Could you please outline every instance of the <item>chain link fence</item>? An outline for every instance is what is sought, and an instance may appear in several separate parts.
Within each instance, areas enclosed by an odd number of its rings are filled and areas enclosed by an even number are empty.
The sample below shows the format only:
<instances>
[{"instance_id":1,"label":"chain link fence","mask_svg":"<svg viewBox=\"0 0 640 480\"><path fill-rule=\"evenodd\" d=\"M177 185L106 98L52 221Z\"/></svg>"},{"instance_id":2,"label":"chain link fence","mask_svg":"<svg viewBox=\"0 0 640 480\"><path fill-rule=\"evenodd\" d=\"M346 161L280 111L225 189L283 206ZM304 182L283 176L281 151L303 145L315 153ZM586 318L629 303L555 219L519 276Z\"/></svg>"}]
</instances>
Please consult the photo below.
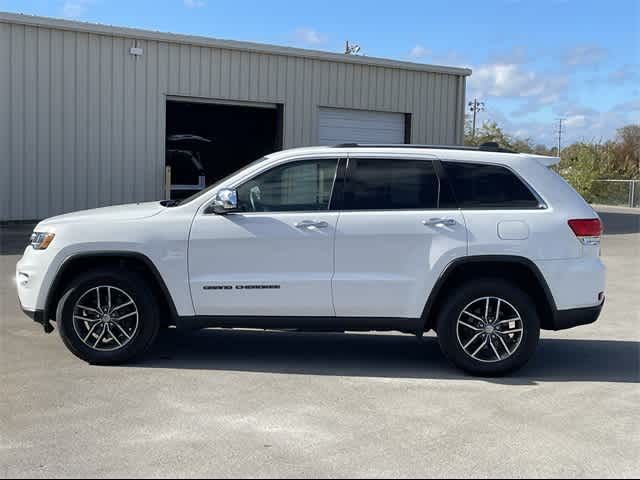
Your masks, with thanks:
<instances>
[{"instance_id":1,"label":"chain link fence","mask_svg":"<svg viewBox=\"0 0 640 480\"><path fill-rule=\"evenodd\" d=\"M593 196L593 203L604 205L635 207L640 207L640 180L599 180L594 182L592 190Z\"/></svg>"}]
</instances>

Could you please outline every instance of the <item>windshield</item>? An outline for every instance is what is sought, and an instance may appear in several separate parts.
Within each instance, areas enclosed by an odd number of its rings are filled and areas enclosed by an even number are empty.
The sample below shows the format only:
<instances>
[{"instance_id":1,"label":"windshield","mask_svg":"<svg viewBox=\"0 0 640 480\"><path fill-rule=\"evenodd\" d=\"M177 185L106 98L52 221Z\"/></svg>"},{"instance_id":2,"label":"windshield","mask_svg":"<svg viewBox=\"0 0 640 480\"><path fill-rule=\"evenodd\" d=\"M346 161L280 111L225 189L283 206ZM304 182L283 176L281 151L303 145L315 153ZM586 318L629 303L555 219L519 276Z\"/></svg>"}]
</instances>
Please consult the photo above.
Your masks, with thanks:
<instances>
[{"instance_id":1,"label":"windshield","mask_svg":"<svg viewBox=\"0 0 640 480\"><path fill-rule=\"evenodd\" d=\"M224 182L228 179L234 176L240 172L256 164L261 162L267 158L266 156L258 159L248 164L241 169L219 180L213 184L189 197L181 200L172 205L176 206L179 205L184 205L191 202L204 195Z\"/></svg>"}]
</instances>

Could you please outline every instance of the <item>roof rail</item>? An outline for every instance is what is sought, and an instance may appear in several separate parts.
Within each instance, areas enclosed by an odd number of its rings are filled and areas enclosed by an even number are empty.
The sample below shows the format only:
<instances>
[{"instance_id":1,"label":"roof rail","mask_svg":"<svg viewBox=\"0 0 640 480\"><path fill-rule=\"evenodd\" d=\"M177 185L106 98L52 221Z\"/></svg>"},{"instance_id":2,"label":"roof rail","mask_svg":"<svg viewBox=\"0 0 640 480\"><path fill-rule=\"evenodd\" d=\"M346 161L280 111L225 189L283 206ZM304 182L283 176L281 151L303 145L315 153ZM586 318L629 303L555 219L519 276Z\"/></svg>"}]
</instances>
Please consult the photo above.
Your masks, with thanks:
<instances>
[{"instance_id":1,"label":"roof rail","mask_svg":"<svg viewBox=\"0 0 640 480\"><path fill-rule=\"evenodd\" d=\"M482 151L490 151L504 153L518 153L518 152L507 149L500 146L498 142L483 142L478 148Z\"/></svg>"},{"instance_id":2,"label":"roof rail","mask_svg":"<svg viewBox=\"0 0 640 480\"><path fill-rule=\"evenodd\" d=\"M453 150L478 151L482 151L502 153L519 153L517 152L503 148L496 142L486 142L477 147L463 146L441 145L408 144L370 144L344 143L335 145L331 148L403 148L430 149Z\"/></svg>"}]
</instances>

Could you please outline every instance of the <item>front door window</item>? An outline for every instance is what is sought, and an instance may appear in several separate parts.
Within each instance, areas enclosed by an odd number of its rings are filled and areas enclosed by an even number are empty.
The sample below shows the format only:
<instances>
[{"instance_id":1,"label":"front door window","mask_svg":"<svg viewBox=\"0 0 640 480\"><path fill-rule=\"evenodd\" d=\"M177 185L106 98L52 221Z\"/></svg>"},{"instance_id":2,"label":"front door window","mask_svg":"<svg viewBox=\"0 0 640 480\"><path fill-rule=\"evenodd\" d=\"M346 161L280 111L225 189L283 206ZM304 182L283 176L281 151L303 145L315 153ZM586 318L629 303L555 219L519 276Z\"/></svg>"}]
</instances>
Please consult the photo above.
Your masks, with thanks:
<instances>
[{"instance_id":1,"label":"front door window","mask_svg":"<svg viewBox=\"0 0 640 480\"><path fill-rule=\"evenodd\" d=\"M243 212L287 212L326 211L329 207L337 166L337 159L319 159L295 162L275 167L247 182L237 189L239 210Z\"/></svg>"}]
</instances>

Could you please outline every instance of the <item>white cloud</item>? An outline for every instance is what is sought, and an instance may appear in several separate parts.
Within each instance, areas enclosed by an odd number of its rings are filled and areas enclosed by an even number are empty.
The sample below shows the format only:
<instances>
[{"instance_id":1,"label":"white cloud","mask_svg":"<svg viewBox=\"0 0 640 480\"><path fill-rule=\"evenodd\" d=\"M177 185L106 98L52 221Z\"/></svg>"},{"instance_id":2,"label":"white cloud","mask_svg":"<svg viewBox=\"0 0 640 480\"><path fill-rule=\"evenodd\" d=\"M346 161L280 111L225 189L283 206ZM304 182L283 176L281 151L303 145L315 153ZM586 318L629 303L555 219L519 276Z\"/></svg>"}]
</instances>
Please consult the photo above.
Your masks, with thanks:
<instances>
[{"instance_id":1,"label":"white cloud","mask_svg":"<svg viewBox=\"0 0 640 480\"><path fill-rule=\"evenodd\" d=\"M520 115L537 111L546 106L552 105L560 101L566 96L569 80L566 76L557 74L541 74L524 68L519 64L499 63L481 65L475 68L469 82L470 95L482 98L491 97L521 99L526 101L515 113Z\"/></svg>"},{"instance_id":2,"label":"white cloud","mask_svg":"<svg viewBox=\"0 0 640 480\"><path fill-rule=\"evenodd\" d=\"M445 54L433 56L433 62L437 64L453 66L466 68L470 68L473 66L471 64L462 53L452 49L449 49Z\"/></svg>"},{"instance_id":3,"label":"white cloud","mask_svg":"<svg viewBox=\"0 0 640 480\"><path fill-rule=\"evenodd\" d=\"M531 71L527 71L520 66L515 64L506 64L498 63L479 66L474 72L469 85L479 90L484 94L499 97L532 97L549 96L550 92L547 86L552 82Z\"/></svg>"},{"instance_id":4,"label":"white cloud","mask_svg":"<svg viewBox=\"0 0 640 480\"><path fill-rule=\"evenodd\" d=\"M200 8L206 6L206 3L202 0L183 0L184 4L187 8Z\"/></svg>"},{"instance_id":5,"label":"white cloud","mask_svg":"<svg viewBox=\"0 0 640 480\"><path fill-rule=\"evenodd\" d=\"M623 85L629 83L638 83L640 80L640 65L626 64L618 69L609 73L608 77L608 81L614 84L619 85Z\"/></svg>"},{"instance_id":6,"label":"white cloud","mask_svg":"<svg viewBox=\"0 0 640 480\"><path fill-rule=\"evenodd\" d=\"M530 57L529 52L527 48L522 46L516 46L505 52L495 53L490 56L490 63L505 64L525 64L530 62Z\"/></svg>"},{"instance_id":7,"label":"white cloud","mask_svg":"<svg viewBox=\"0 0 640 480\"><path fill-rule=\"evenodd\" d=\"M298 27L294 33L294 38L297 43L301 43L305 45L316 46L324 44L328 42L328 37L311 28L303 27Z\"/></svg>"},{"instance_id":8,"label":"white cloud","mask_svg":"<svg viewBox=\"0 0 640 480\"><path fill-rule=\"evenodd\" d=\"M420 59L432 55L432 50L429 49L419 44L415 46L414 46L409 53L409 57L413 59Z\"/></svg>"},{"instance_id":9,"label":"white cloud","mask_svg":"<svg viewBox=\"0 0 640 480\"><path fill-rule=\"evenodd\" d=\"M87 11L89 7L93 2L93 0L66 0L62 8L62 14L65 18L76 19L84 16Z\"/></svg>"},{"instance_id":10,"label":"white cloud","mask_svg":"<svg viewBox=\"0 0 640 480\"><path fill-rule=\"evenodd\" d=\"M624 113L640 112L640 98L637 98L630 101L625 102L617 105L612 109L612 111Z\"/></svg>"},{"instance_id":11,"label":"white cloud","mask_svg":"<svg viewBox=\"0 0 640 480\"><path fill-rule=\"evenodd\" d=\"M595 45L579 45L565 50L561 56L562 61L567 65L571 67L581 67L594 66L603 62L608 56L608 52L605 48Z\"/></svg>"},{"instance_id":12,"label":"white cloud","mask_svg":"<svg viewBox=\"0 0 640 480\"><path fill-rule=\"evenodd\" d=\"M585 115L580 114L578 115L573 115L565 118L563 124L565 128L583 128L587 125L589 118Z\"/></svg>"},{"instance_id":13,"label":"white cloud","mask_svg":"<svg viewBox=\"0 0 640 480\"><path fill-rule=\"evenodd\" d=\"M563 117L564 144L580 141L601 141L614 138L618 128L640 121L640 89L635 93L629 92L630 101L600 110L568 101L573 95L570 85L573 80L572 71L578 68L597 67L608 58L609 51L596 46L582 46L567 50L561 54L562 64L553 70L540 70L536 62L532 62L526 48L515 48L503 54L489 56L489 62L473 66L473 74L468 81L467 98L477 97L486 103L486 111L481 116L481 121L490 120L496 121L507 133L522 138L530 138L533 142L553 146L557 140L557 117ZM597 76L597 84L635 85L640 75L640 65L630 64Z\"/></svg>"},{"instance_id":14,"label":"white cloud","mask_svg":"<svg viewBox=\"0 0 640 480\"><path fill-rule=\"evenodd\" d=\"M640 110L640 98L626 103L616 106L610 110L598 111L588 107L577 105L566 105L564 109L554 110L558 115L564 118L563 127L563 144L567 145L579 141L604 141L614 138L618 129L626 125L638 122L638 116L632 113ZM557 133L558 123L555 118L551 118L547 121L535 120L516 121L502 114L497 114L494 119L490 114L486 116L494 120L507 132L519 138L530 138L536 143L542 143L548 146L553 146L557 140Z\"/></svg>"},{"instance_id":15,"label":"white cloud","mask_svg":"<svg viewBox=\"0 0 640 480\"><path fill-rule=\"evenodd\" d=\"M615 137L617 130L618 129L635 121L626 113L618 112L613 109L607 111L599 112L595 112L591 115L569 117L566 123L565 136L569 142L576 141L599 141L611 139Z\"/></svg>"},{"instance_id":16,"label":"white cloud","mask_svg":"<svg viewBox=\"0 0 640 480\"><path fill-rule=\"evenodd\" d=\"M502 124L507 132L520 139L530 139L536 144L541 144L549 146L554 145L557 140L557 123L549 122L550 123L532 121L523 122Z\"/></svg>"},{"instance_id":17,"label":"white cloud","mask_svg":"<svg viewBox=\"0 0 640 480\"><path fill-rule=\"evenodd\" d=\"M420 44L416 44L408 53L408 57L415 61L427 59L428 63L436 65L444 65L464 68L472 66L461 53L455 50L451 49L443 53L437 53L430 49Z\"/></svg>"},{"instance_id":18,"label":"white cloud","mask_svg":"<svg viewBox=\"0 0 640 480\"><path fill-rule=\"evenodd\" d=\"M591 116L596 115L598 111L590 107L582 105L569 102L566 102L561 104L557 105L553 108L553 113L557 116L565 118L577 116Z\"/></svg>"},{"instance_id":19,"label":"white cloud","mask_svg":"<svg viewBox=\"0 0 640 480\"><path fill-rule=\"evenodd\" d=\"M549 115L537 116L533 118L521 117L516 114L507 114L503 101L495 100L486 103L486 111L481 114L479 122L494 121L507 133L521 139L530 139L536 144L543 144L547 146L554 146L557 141L558 117L563 118L563 144L567 145L579 141L605 141L615 137L618 129L626 125L640 123L640 97L601 111L585 105L568 102L561 102L553 107Z\"/></svg>"}]
</instances>

